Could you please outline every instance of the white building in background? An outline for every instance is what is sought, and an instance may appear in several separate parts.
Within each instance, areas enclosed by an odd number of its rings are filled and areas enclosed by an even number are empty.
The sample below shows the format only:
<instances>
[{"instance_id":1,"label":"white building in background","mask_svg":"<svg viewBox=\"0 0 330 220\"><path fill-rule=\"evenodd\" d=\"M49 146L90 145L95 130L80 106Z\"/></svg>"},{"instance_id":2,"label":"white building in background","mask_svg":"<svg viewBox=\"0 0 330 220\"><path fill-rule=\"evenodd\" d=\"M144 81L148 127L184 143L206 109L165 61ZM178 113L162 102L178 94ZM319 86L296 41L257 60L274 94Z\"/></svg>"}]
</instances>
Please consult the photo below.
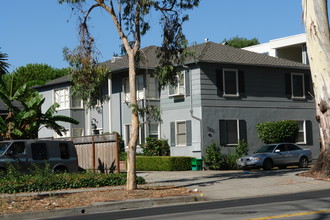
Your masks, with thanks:
<instances>
[{"instance_id":1,"label":"white building in background","mask_svg":"<svg viewBox=\"0 0 330 220\"><path fill-rule=\"evenodd\" d=\"M303 64L308 64L307 52L306 47L306 34L304 33L300 34L271 40L267 43L264 43L244 48L243 49L254 52L265 54L270 56L282 58L295 61L305 63Z\"/></svg>"}]
</instances>

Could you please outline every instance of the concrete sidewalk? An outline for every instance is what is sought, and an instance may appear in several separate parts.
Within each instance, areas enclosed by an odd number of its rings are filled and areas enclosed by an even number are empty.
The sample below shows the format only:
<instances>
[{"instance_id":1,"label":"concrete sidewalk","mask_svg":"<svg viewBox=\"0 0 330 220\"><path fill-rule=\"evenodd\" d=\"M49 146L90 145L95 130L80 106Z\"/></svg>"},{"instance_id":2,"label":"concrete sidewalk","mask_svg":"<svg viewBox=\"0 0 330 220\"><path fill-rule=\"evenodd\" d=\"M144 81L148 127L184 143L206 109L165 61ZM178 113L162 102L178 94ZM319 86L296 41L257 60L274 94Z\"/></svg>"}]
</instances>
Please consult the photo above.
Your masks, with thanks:
<instances>
[{"instance_id":1,"label":"concrete sidewalk","mask_svg":"<svg viewBox=\"0 0 330 220\"><path fill-rule=\"evenodd\" d=\"M297 174L307 170L301 169L283 169L267 171L260 170L248 171L190 171L168 172L157 172L139 173L139 175L143 176L148 183L152 183L155 185L173 185L186 187L192 190L197 190L208 200L223 200L274 195L295 193L309 191L325 189L330 189L330 182L297 176Z\"/></svg>"},{"instance_id":2,"label":"concrete sidewalk","mask_svg":"<svg viewBox=\"0 0 330 220\"><path fill-rule=\"evenodd\" d=\"M147 208L155 206L187 203L207 200L205 201L225 200L286 194L326 189L330 189L330 182L318 180L298 176L295 174L305 171L304 169L284 169L280 170L263 171L261 170L248 171L194 171L156 172L138 172L138 175L144 177L149 185L160 186L172 185L185 187L199 192L197 195L189 196L164 198L158 199L148 199L130 200L115 202L98 203L88 207L80 207L68 209L51 210L46 212L35 212L7 215L0 215L0 219L44 219L65 216L82 215L94 213L112 211L126 209Z\"/></svg>"}]
</instances>

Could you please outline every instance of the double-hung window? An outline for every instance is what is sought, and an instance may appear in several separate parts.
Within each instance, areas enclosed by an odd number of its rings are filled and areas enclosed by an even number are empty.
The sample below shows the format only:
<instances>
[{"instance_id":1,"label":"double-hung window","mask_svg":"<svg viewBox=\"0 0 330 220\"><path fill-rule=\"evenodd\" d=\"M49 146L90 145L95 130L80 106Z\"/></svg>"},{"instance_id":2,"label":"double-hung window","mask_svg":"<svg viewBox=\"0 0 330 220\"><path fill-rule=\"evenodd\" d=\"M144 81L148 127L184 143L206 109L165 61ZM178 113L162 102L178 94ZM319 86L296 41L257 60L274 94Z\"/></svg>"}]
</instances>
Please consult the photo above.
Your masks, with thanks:
<instances>
[{"instance_id":1,"label":"double-hung window","mask_svg":"<svg viewBox=\"0 0 330 220\"><path fill-rule=\"evenodd\" d=\"M239 142L239 140L246 140L246 123L244 120L230 119L228 120L220 120L220 126L219 124L220 130L220 145L223 146L236 146Z\"/></svg>"},{"instance_id":2,"label":"double-hung window","mask_svg":"<svg viewBox=\"0 0 330 220\"><path fill-rule=\"evenodd\" d=\"M310 93L312 93L311 88L310 74L298 73L287 73L286 75L285 73L286 80L285 78L286 86L286 95L289 99L298 100L304 100L308 98Z\"/></svg>"},{"instance_id":3,"label":"double-hung window","mask_svg":"<svg viewBox=\"0 0 330 220\"><path fill-rule=\"evenodd\" d=\"M184 121L180 121L176 122L176 138L177 142L176 145L179 146L185 146L186 144L186 122Z\"/></svg>"},{"instance_id":4,"label":"double-hung window","mask_svg":"<svg viewBox=\"0 0 330 220\"><path fill-rule=\"evenodd\" d=\"M177 146L192 146L192 127L191 120L186 120L188 121L179 121L171 122L170 125L170 133L171 145L172 147Z\"/></svg>"},{"instance_id":5,"label":"double-hung window","mask_svg":"<svg viewBox=\"0 0 330 220\"><path fill-rule=\"evenodd\" d=\"M299 121L301 120L297 121L296 121L298 125L298 133L296 141L296 143L301 144L305 144L307 143L306 138L306 121L304 120Z\"/></svg>"},{"instance_id":6,"label":"double-hung window","mask_svg":"<svg viewBox=\"0 0 330 220\"><path fill-rule=\"evenodd\" d=\"M177 75L175 84L169 86L169 96L181 96L185 95L185 71L182 71Z\"/></svg>"},{"instance_id":7,"label":"double-hung window","mask_svg":"<svg viewBox=\"0 0 330 220\"><path fill-rule=\"evenodd\" d=\"M239 96L239 92L238 87L239 89L238 80L238 71L234 69L224 69L223 72L223 82L224 96Z\"/></svg>"},{"instance_id":8,"label":"double-hung window","mask_svg":"<svg viewBox=\"0 0 330 220\"><path fill-rule=\"evenodd\" d=\"M136 96L137 100L141 100L144 99L144 87L143 76L136 76L136 85L135 83L136 91ZM129 78L125 78L123 82L124 100L126 102L130 102L130 93Z\"/></svg>"},{"instance_id":9,"label":"double-hung window","mask_svg":"<svg viewBox=\"0 0 330 220\"><path fill-rule=\"evenodd\" d=\"M148 137L153 138L158 138L159 132L159 124L157 123L149 123L148 126Z\"/></svg>"},{"instance_id":10,"label":"double-hung window","mask_svg":"<svg viewBox=\"0 0 330 220\"><path fill-rule=\"evenodd\" d=\"M231 98L231 97L235 98L242 97L246 96L245 91L245 79L244 75L245 75L244 71L236 69L218 69L216 73L216 83L218 96L227 98Z\"/></svg>"},{"instance_id":11,"label":"double-hung window","mask_svg":"<svg viewBox=\"0 0 330 220\"><path fill-rule=\"evenodd\" d=\"M305 85L304 74L298 73L292 73L291 76L291 82L292 96L293 100L295 98L300 98L305 99Z\"/></svg>"}]
</instances>

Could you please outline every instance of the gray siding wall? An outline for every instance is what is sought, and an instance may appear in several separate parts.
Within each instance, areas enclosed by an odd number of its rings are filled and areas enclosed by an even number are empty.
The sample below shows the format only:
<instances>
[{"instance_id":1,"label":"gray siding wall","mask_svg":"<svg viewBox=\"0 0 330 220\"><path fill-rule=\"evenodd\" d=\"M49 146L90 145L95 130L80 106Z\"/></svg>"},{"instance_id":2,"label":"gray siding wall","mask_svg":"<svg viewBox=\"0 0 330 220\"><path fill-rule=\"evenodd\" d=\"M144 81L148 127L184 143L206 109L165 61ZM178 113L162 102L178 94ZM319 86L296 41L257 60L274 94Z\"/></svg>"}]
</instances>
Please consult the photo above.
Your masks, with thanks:
<instances>
[{"instance_id":1,"label":"gray siding wall","mask_svg":"<svg viewBox=\"0 0 330 220\"><path fill-rule=\"evenodd\" d=\"M267 121L290 120L306 120L312 122L312 128L309 135L311 139L308 144L302 147L311 148L315 157L319 152L319 132L317 123L315 120L315 107L311 96L308 96L307 100L298 101L287 98L286 91L285 74L293 72L308 74L308 71L284 69L277 68L238 66L223 65L223 66L207 64L209 65L203 65L201 73L201 90L204 131L204 149L214 141L219 144L220 139L219 132L219 120L237 119L246 121L248 142L251 151L253 151L262 144L257 136L256 127L258 123ZM217 93L216 80L216 69L230 68L244 71L245 91L245 96L238 98L229 98L219 97ZM215 131L210 133L208 130Z\"/></svg>"},{"instance_id":2,"label":"gray siding wall","mask_svg":"<svg viewBox=\"0 0 330 220\"><path fill-rule=\"evenodd\" d=\"M161 100L160 104L162 112L162 116L163 124L161 124L161 138L167 139L170 145L170 135L171 131L170 126L170 122L191 120L191 133L192 141L191 146L177 146L171 147L171 156L192 156L197 158L201 158L201 148L202 144L201 127L201 123L200 119L204 116L202 115L201 100L201 79L200 70L198 66L194 66L190 71L190 85L191 91L189 96L179 97L169 97L169 92L167 87L161 91Z\"/></svg>"}]
</instances>

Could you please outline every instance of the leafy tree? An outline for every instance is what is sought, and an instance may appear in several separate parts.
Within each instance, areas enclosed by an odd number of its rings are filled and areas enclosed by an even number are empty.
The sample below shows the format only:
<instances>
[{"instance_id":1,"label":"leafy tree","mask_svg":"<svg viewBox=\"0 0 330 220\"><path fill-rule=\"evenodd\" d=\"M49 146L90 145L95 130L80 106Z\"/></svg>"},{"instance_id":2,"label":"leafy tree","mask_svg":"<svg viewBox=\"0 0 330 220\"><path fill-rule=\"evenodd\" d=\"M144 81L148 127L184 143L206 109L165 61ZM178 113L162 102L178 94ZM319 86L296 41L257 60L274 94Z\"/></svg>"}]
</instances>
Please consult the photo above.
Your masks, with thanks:
<instances>
[{"instance_id":1,"label":"leafy tree","mask_svg":"<svg viewBox=\"0 0 330 220\"><path fill-rule=\"evenodd\" d=\"M150 24L147 20L151 13L160 13L160 24L162 28L162 34L163 40L161 48L158 55L161 61L159 66L156 70L159 80L163 85L169 82L174 82L176 78L175 76L177 72L173 63L181 64L183 57L184 49L188 43L182 31L182 23L188 20L188 15L182 15L183 10L191 9L199 5L199 0L165 0L161 1L155 0L127 0L117 1L111 0L107 1L101 0L59 0L60 4L65 3L69 3L81 13L83 6L87 6L87 11L81 16L80 31L80 44L76 54L79 60L79 64L76 73L82 80L77 83L85 83L84 80L88 80L90 75L95 75L95 72L105 72L99 69L95 53L94 40L91 36L88 27L87 22L91 12L96 8L101 8L110 15L121 40L129 61L129 76L130 98L132 113L132 127L131 138L128 144L127 165L127 190L137 189L136 180L136 148L138 137L138 130L139 124L135 83L137 62L142 56L139 52L141 44L141 37L146 34L150 28Z\"/></svg>"},{"instance_id":2,"label":"leafy tree","mask_svg":"<svg viewBox=\"0 0 330 220\"><path fill-rule=\"evenodd\" d=\"M329 60L330 54L330 38L329 40L330 33L329 29L327 1L325 0L318 0L312 1L302 0L303 8L303 17L305 22L306 38L307 49L315 95L314 97L316 109L316 118L319 124L320 130L320 134L321 150L316 163L310 171L313 175L323 177L330 177L330 91L329 87L330 77L330 64Z\"/></svg>"},{"instance_id":3,"label":"leafy tree","mask_svg":"<svg viewBox=\"0 0 330 220\"><path fill-rule=\"evenodd\" d=\"M0 52L0 75L2 75L8 73L8 70L7 70L9 67L10 66L8 62L7 64L7 56L8 58L7 54Z\"/></svg>"},{"instance_id":4,"label":"leafy tree","mask_svg":"<svg viewBox=\"0 0 330 220\"><path fill-rule=\"evenodd\" d=\"M256 38L249 39L236 36L237 37L233 37L228 40L226 39L223 40L222 43L226 43L229 47L230 46L238 48L242 48L255 45L260 44L258 39Z\"/></svg>"},{"instance_id":5,"label":"leafy tree","mask_svg":"<svg viewBox=\"0 0 330 220\"><path fill-rule=\"evenodd\" d=\"M54 68L46 64L27 64L26 66L22 66L16 69L9 75L5 75L4 79L8 85L12 85L11 86L15 92L20 86L29 81L33 81L37 79L42 82L44 83L50 80L51 80L70 74L70 70L67 68L57 69L59 68Z\"/></svg>"},{"instance_id":6,"label":"leafy tree","mask_svg":"<svg viewBox=\"0 0 330 220\"><path fill-rule=\"evenodd\" d=\"M79 122L69 117L58 115L54 115L59 104L55 103L43 114L41 108L45 100L39 93L31 88L31 87L41 83L38 81L32 81L24 84L15 91L9 90L3 80L0 80L0 97L8 109L8 115L4 118L0 117L0 134L3 139L34 139L38 137L38 132L41 126L44 126L54 130L60 135L64 127L56 123L59 121L77 124Z\"/></svg>"}]
</instances>

